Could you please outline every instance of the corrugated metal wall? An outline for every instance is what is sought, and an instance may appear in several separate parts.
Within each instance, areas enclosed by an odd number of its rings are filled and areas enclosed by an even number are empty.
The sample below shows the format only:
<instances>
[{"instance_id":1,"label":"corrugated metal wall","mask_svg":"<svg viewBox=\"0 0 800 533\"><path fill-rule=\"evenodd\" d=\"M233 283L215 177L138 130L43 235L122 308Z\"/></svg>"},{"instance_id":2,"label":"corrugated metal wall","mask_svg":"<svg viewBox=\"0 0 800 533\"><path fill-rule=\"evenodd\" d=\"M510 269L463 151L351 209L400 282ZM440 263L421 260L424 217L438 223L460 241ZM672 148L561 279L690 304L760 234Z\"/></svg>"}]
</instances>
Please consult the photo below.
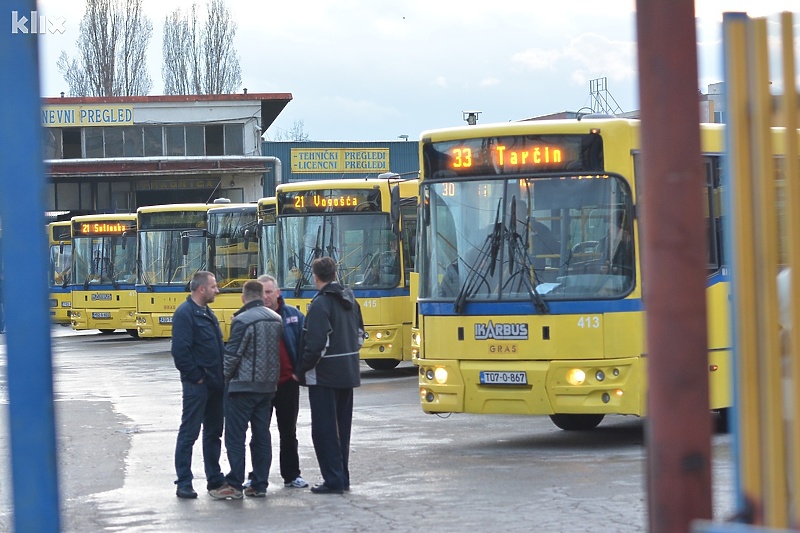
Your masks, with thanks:
<instances>
[{"instance_id":1,"label":"corrugated metal wall","mask_svg":"<svg viewBox=\"0 0 800 533\"><path fill-rule=\"evenodd\" d=\"M418 141L315 141L307 142L285 141L262 142L262 155L277 157L281 162L283 183L328 179L363 178L374 178L385 172L392 172L400 174L415 173L419 171ZM272 196L275 192L274 170L268 173L264 186L265 196Z\"/></svg>"}]
</instances>

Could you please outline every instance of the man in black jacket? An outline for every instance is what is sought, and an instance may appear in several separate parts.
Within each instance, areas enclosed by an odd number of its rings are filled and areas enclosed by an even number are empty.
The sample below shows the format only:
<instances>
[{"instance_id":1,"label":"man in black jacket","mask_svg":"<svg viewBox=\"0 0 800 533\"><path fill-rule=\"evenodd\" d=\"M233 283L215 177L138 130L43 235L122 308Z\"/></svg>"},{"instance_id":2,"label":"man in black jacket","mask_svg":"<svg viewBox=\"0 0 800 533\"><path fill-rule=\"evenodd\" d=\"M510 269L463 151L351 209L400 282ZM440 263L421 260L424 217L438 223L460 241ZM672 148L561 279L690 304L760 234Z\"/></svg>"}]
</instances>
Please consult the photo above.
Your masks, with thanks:
<instances>
[{"instance_id":1,"label":"man in black jacket","mask_svg":"<svg viewBox=\"0 0 800 533\"><path fill-rule=\"evenodd\" d=\"M222 335L217 318L208 306L219 292L215 276L208 271L197 271L190 282L191 293L173 314L171 350L175 366L180 372L182 387L182 416L175 449L176 494L180 498L196 498L197 494L192 487L192 449L203 427L202 447L208 491L220 488L224 480L219 464L223 426L223 391L222 354L223 348Z\"/></svg>"},{"instance_id":2,"label":"man in black jacket","mask_svg":"<svg viewBox=\"0 0 800 533\"><path fill-rule=\"evenodd\" d=\"M324 482L312 488L312 492L320 494L331 493L340 494L349 489L350 482L348 466L353 404L353 388L360 386L360 369L359 350L363 342L363 323L359 306L354 297L352 290L335 281L337 268L335 261L329 257L314 259L312 266L313 277L319 292L312 301L307 313L304 330L304 346L297 373L300 381L308 386L313 444Z\"/></svg>"},{"instance_id":3,"label":"man in black jacket","mask_svg":"<svg viewBox=\"0 0 800 533\"><path fill-rule=\"evenodd\" d=\"M251 428L252 436L250 445L253 468L252 484L243 492L250 497L265 497L272 456L270 430L271 404L278 382L280 364L278 347L281 335L281 316L264 306L262 284L255 280L249 280L244 284L242 292L243 307L234 315L230 337L224 352L224 373L227 383L225 442L230 471L225 478L225 485L209 492L212 497L218 499L241 499L245 472L245 442L248 423Z\"/></svg>"}]
</instances>

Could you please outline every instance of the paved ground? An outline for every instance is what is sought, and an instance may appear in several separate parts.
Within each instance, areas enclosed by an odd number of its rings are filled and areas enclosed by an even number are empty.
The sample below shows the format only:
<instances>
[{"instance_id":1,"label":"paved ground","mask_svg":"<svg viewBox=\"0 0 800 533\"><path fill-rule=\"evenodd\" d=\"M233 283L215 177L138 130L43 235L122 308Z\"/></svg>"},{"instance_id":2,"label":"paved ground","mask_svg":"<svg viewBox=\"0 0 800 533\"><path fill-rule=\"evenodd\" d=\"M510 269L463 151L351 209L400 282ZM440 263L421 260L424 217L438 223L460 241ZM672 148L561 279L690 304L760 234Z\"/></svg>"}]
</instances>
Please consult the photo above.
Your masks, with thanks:
<instances>
[{"instance_id":1,"label":"paved ground","mask_svg":"<svg viewBox=\"0 0 800 533\"><path fill-rule=\"evenodd\" d=\"M178 500L174 495L172 456L180 413L180 389L166 340L147 341L130 339L127 335L73 335L69 330L53 330L58 442L63 530L71 532L118 531L149 532L158 531L215 532L227 530L410 531L558 531L634 532L646 530L646 497L643 487L644 455L642 421L629 417L610 417L591 433L571 433L558 430L544 417L452 415L449 419L423 414L417 402L416 369L409 365L395 372L376 372L362 366L363 386L356 392L352 454L352 492L342 496L324 496L282 487L275 458L266 500L216 501L205 494L199 443L194 452L195 487L201 494L197 500ZM728 435L714 436L715 517L728 517L732 508L732 474ZM0 421L0 531L11 530L11 505L6 412L3 408ZM307 400L302 393L299 430L302 473L311 484L321 481L311 445ZM0 400L5 398L5 365L0 366Z\"/></svg>"}]
</instances>

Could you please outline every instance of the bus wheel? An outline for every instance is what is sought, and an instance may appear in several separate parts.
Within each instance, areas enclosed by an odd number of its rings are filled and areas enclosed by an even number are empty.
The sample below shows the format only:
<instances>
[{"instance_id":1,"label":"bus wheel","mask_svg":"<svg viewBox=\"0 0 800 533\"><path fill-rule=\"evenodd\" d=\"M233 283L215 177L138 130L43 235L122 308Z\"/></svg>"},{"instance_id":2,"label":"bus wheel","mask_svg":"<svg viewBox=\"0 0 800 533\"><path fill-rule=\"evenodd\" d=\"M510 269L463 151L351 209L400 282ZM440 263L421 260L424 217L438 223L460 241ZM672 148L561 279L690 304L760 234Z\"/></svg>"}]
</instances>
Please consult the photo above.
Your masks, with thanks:
<instances>
[{"instance_id":1,"label":"bus wheel","mask_svg":"<svg viewBox=\"0 0 800 533\"><path fill-rule=\"evenodd\" d=\"M131 337L135 338L139 338L138 330L136 329L127 329L126 331Z\"/></svg>"},{"instance_id":2,"label":"bus wheel","mask_svg":"<svg viewBox=\"0 0 800 533\"><path fill-rule=\"evenodd\" d=\"M604 414L556 414L550 416L551 421L559 428L566 431L582 431L591 430L597 427L604 418Z\"/></svg>"},{"instance_id":3,"label":"bus wheel","mask_svg":"<svg viewBox=\"0 0 800 533\"><path fill-rule=\"evenodd\" d=\"M399 360L393 359L368 359L364 361L371 368L375 370L391 370L397 367L399 363Z\"/></svg>"},{"instance_id":4,"label":"bus wheel","mask_svg":"<svg viewBox=\"0 0 800 533\"><path fill-rule=\"evenodd\" d=\"M730 432L730 408L722 408L718 410L718 417L716 421L715 429L717 433L726 434Z\"/></svg>"},{"instance_id":5,"label":"bus wheel","mask_svg":"<svg viewBox=\"0 0 800 533\"><path fill-rule=\"evenodd\" d=\"M99 330L101 334L106 335L113 334L115 331L115 329L101 329Z\"/></svg>"}]
</instances>

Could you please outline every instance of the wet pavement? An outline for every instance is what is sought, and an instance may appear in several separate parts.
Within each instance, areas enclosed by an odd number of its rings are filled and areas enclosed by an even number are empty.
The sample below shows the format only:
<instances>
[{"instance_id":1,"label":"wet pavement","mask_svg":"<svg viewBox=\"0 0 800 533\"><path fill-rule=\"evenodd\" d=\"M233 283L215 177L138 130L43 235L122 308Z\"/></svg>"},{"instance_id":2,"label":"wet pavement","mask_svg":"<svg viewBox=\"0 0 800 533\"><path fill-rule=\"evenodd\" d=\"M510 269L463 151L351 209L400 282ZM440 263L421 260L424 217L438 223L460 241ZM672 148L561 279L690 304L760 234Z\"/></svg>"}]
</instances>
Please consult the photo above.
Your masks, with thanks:
<instances>
[{"instance_id":1,"label":"wet pavement","mask_svg":"<svg viewBox=\"0 0 800 533\"><path fill-rule=\"evenodd\" d=\"M631 417L608 417L595 431L584 433L564 432L554 427L546 417L453 415L447 418L423 414L418 404L416 369L408 364L393 372L376 372L362 365L362 387L356 390L351 458L352 490L344 495L315 495L307 489L285 489L277 470L277 431L273 423L273 464L267 498L236 501L213 501L205 491L200 444L196 444L193 465L198 500L182 500L175 497L173 451L180 418L180 384L169 353L169 340L136 340L121 332L113 335L75 334L65 328L53 328L56 409L63 531L187 532L316 530L321 531L420 531L559 531L634 532L646 530L645 457L642 420ZM715 518L729 517L733 507L733 475L727 434L714 436ZM0 530L9 531L12 523L6 409L0 416ZM311 444L307 394L302 390L298 434L303 477L313 485L321 480ZM6 404L4 346L0 346L0 398ZM223 471L228 470L223 450Z\"/></svg>"}]
</instances>

